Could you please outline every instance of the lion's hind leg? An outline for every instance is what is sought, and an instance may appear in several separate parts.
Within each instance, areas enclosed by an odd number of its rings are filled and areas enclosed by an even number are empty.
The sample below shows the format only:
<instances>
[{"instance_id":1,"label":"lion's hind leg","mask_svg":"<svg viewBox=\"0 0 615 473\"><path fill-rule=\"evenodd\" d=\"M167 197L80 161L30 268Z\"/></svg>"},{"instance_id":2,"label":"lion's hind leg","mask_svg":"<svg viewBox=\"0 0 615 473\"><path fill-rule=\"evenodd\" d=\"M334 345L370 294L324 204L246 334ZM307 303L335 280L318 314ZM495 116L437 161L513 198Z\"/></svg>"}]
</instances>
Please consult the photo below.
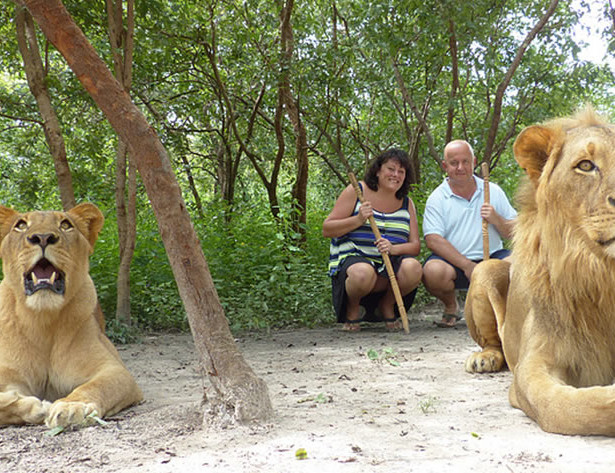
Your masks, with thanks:
<instances>
[{"instance_id":1,"label":"lion's hind leg","mask_svg":"<svg viewBox=\"0 0 615 473\"><path fill-rule=\"evenodd\" d=\"M474 353L467 358L465 365L466 371L472 373L495 372L500 370L506 365L499 333L504 321L509 280L509 273L510 263L502 260L488 260L477 265L473 272L465 306L465 317L469 331L473 339L482 347L482 351Z\"/></svg>"}]
</instances>

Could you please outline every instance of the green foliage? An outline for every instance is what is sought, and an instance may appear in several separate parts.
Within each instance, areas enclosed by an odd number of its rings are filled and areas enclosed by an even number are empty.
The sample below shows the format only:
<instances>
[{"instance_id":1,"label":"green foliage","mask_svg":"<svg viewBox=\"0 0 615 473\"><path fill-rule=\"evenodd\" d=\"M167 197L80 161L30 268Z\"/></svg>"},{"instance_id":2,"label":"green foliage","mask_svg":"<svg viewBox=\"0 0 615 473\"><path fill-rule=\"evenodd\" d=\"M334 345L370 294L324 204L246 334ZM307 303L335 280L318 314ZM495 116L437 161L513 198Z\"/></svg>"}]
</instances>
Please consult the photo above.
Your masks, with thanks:
<instances>
[{"instance_id":1,"label":"green foliage","mask_svg":"<svg viewBox=\"0 0 615 473\"><path fill-rule=\"evenodd\" d=\"M292 15L294 52L290 63L280 63L280 3L257 0L234 2L179 0L137 2L132 96L159 134L174 166L226 315L234 331L333 323L327 267L328 241L321 236L321 224L344 186L321 157L342 172L336 146L344 153L359 176L370 158L392 145L411 150L416 142L420 181L411 191L421 225L426 198L444 177L412 109L399 87L392 64L396 64L409 95L425 119L437 153L444 147L449 106L453 111L453 136L470 140L480 159L485 146L496 92L527 33L546 8L544 0L421 2L417 0L309 2L295 6ZM563 0L551 21L530 46L511 81L503 102L492 180L513 196L522 173L511 154L511 142L522 127L570 112L589 100L605 113L613 110L613 71L606 65L578 61L578 40L570 33L588 7L583 1L580 9ZM46 84L61 124L77 200L97 203L107 220L91 260L91 271L112 336L118 340L129 339L132 331L114 322L119 251L115 215L115 134L61 57L39 32L38 39L47 73ZM55 174L35 101L29 90L16 44L14 24L15 4L9 1L0 11L0 61L0 203L24 210L60 207ZM188 322L145 191L140 187L137 243L131 276L132 310L136 327L148 330L185 330ZM310 151L307 221L304 235L295 233L290 192L296 176L294 128L285 115L280 126L283 150L274 129L281 74L288 74L293 95L298 101ZM101 56L110 64L104 2L85 3L71 0L64 3ZM457 45L460 85L455 98L451 98L451 25ZM274 210L264 183L272 183L275 171L277 206ZM208 54L213 54L227 98L217 82ZM274 169L274 156L284 154L279 170ZM417 304L430 300L420 288ZM239 143L231 119L251 156ZM223 184L231 186L234 193L222 195ZM605 40L613 41L612 31L604 29Z\"/></svg>"},{"instance_id":2,"label":"green foliage","mask_svg":"<svg viewBox=\"0 0 615 473\"><path fill-rule=\"evenodd\" d=\"M291 229L289 215L282 211L279 222L275 222L264 204L239 203L228 222L228 210L221 201L209 206L204 221L195 220L195 225L221 302L232 329L236 331L302 326L312 327L333 322L334 316L331 305L330 281L326 273L328 254L328 242L320 234L320 224L324 218L323 212L311 212L309 216L307 238L304 246ZM139 220L139 233L131 275L131 305L134 321L139 328L147 330L188 330L188 323L154 218L149 211L143 211ZM117 238L111 233L115 231L114 221L108 219L91 260L91 273L96 284L101 304L108 321L114 317L116 293L115 281L118 258ZM107 331L119 341L132 335L124 325L109 322Z\"/></svg>"},{"instance_id":3,"label":"green foliage","mask_svg":"<svg viewBox=\"0 0 615 473\"><path fill-rule=\"evenodd\" d=\"M106 320L106 334L114 344L122 344L135 343L139 341L141 332L138 327L126 325L114 319Z\"/></svg>"},{"instance_id":4,"label":"green foliage","mask_svg":"<svg viewBox=\"0 0 615 473\"><path fill-rule=\"evenodd\" d=\"M419 400L418 407L422 413L426 415L438 412L437 411L437 406L439 403L439 398L432 396L428 396L420 401Z\"/></svg>"},{"instance_id":5,"label":"green foliage","mask_svg":"<svg viewBox=\"0 0 615 473\"><path fill-rule=\"evenodd\" d=\"M265 205L256 203L244 202L238 204L230 224L221 216L207 215L205 224L199 222L197 228L201 236L205 254L219 295L232 329L239 330L267 329L301 325L310 327L334 321L330 300L330 282L326 272L326 264L328 257L328 245L320 234L320 224L324 217L321 213L311 213L309 217L307 239L304 247L299 240L300 236L290 229L290 215L281 209L279 222L274 222Z\"/></svg>"},{"instance_id":6,"label":"green foliage","mask_svg":"<svg viewBox=\"0 0 615 473\"><path fill-rule=\"evenodd\" d=\"M137 243L131 271L131 309L134 325L146 330L186 330L188 326L187 319L161 239L158 232L156 222L146 202L142 202L143 210L139 218ZM116 288L117 269L119 262L119 253L116 224L112 218L108 218L101 234L94 253L90 260L92 277L96 285L100 302L108 322L107 331L114 335L116 330L118 337L131 336L131 332L125 333L128 329L117 322L117 325L108 325L114 318L117 293Z\"/></svg>"},{"instance_id":7,"label":"green foliage","mask_svg":"<svg viewBox=\"0 0 615 473\"><path fill-rule=\"evenodd\" d=\"M386 362L392 366L398 367L400 364L398 360L396 359L397 355L394 349L390 347L385 347L379 352L374 349L369 349L367 353L367 357L372 361L382 362Z\"/></svg>"}]
</instances>

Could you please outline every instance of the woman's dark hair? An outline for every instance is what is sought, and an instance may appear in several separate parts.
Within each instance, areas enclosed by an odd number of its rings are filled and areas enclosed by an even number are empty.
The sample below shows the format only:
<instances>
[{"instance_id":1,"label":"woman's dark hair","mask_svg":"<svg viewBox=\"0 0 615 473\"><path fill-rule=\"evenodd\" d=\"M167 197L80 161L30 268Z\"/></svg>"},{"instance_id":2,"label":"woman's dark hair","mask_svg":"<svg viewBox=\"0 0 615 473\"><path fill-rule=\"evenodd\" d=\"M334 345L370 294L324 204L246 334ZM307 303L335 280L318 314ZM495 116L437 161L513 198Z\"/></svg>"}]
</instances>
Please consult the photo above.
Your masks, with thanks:
<instances>
[{"instance_id":1,"label":"woman's dark hair","mask_svg":"<svg viewBox=\"0 0 615 473\"><path fill-rule=\"evenodd\" d=\"M411 172L411 163L408 155L404 150L393 148L384 152L375 158L371 163L364 176L364 180L369 189L376 191L378 190L378 177L377 175L383 165L390 160L394 160L398 162L398 164L406 170L404 181L400 189L396 193L396 198L401 199L407 195L410 186Z\"/></svg>"}]
</instances>

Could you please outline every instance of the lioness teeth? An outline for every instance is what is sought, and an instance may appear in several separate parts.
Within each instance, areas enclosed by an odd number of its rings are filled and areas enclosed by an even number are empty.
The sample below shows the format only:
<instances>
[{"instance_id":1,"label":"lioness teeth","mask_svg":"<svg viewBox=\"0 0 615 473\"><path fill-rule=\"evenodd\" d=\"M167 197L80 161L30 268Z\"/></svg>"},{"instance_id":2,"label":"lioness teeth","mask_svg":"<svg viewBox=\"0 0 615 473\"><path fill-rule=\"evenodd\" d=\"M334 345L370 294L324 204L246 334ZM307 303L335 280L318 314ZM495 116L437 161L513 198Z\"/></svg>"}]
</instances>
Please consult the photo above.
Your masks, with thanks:
<instances>
[{"instance_id":1,"label":"lioness teeth","mask_svg":"<svg viewBox=\"0 0 615 473\"><path fill-rule=\"evenodd\" d=\"M35 273L33 271L32 275L32 279L34 286L38 285L38 281L39 282L37 277Z\"/></svg>"},{"instance_id":2,"label":"lioness teeth","mask_svg":"<svg viewBox=\"0 0 615 473\"><path fill-rule=\"evenodd\" d=\"M49 284L53 285L57 276L56 272L54 271L51 276L49 280Z\"/></svg>"}]
</instances>

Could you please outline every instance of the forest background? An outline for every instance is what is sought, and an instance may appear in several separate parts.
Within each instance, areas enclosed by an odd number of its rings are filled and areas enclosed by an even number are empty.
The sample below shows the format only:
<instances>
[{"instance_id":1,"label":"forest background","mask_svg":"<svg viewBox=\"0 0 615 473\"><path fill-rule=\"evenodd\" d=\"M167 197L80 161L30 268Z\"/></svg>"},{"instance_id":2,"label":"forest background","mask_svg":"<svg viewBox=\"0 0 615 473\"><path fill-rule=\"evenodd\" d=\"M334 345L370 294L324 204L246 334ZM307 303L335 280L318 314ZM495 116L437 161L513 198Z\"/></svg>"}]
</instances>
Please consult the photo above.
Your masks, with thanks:
<instances>
[{"instance_id":1,"label":"forest background","mask_svg":"<svg viewBox=\"0 0 615 473\"><path fill-rule=\"evenodd\" d=\"M232 330L246 330L319 325L333 322L327 266L329 242L321 236L321 224L347 181L342 156L360 176L369 160L393 145L409 151L413 164L411 196L417 207L420 223L426 197L444 178L439 165L442 147L453 137L470 141L480 162L489 162L493 180L513 196L521 173L511 153L512 142L522 127L569 113L588 102L609 118L613 110L613 70L606 61L597 63L579 58L586 32L608 46L607 55L613 56L615 18L611 1L478 0L474 2L396 0L372 2L337 0L277 1L172 0L64 1L65 6L160 136L171 159ZM80 201L94 202L107 218L90 267L110 333L117 341L128 341L136 330L185 330L188 324L150 205L129 153L56 50L44 38L26 11L5 0L0 6L0 204L22 210L68 208ZM421 290L418 304L430 300Z\"/></svg>"}]
</instances>

